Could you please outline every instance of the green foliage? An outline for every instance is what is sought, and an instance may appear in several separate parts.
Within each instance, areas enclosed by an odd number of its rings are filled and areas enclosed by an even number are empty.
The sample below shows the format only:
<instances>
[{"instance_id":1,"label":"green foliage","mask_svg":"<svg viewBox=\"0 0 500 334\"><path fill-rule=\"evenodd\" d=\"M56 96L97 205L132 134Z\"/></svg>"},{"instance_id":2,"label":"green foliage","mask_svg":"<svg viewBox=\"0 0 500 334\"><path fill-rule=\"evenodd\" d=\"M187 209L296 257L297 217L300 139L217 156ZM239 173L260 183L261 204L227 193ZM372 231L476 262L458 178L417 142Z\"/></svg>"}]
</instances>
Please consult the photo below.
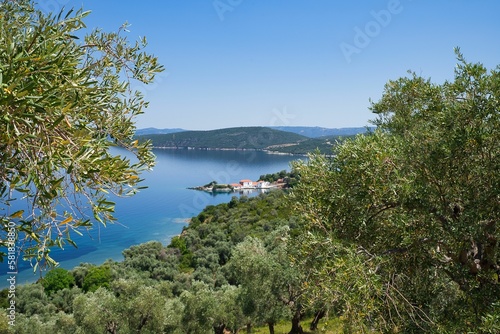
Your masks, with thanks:
<instances>
[{"instance_id":1,"label":"green foliage","mask_svg":"<svg viewBox=\"0 0 500 334\"><path fill-rule=\"evenodd\" d=\"M79 263L81 264L75 267L70 271L75 279L75 283L77 287L82 288L83 286L83 282L85 277L88 273L90 269L94 267L95 265L88 263Z\"/></svg>"},{"instance_id":2,"label":"green foliage","mask_svg":"<svg viewBox=\"0 0 500 334\"><path fill-rule=\"evenodd\" d=\"M184 311L181 325L184 333L204 334L210 331L213 325L212 319L213 315L216 311L217 305L213 293L207 285L201 282L194 282L192 290L183 292L180 298L180 300L184 306Z\"/></svg>"},{"instance_id":3,"label":"green foliage","mask_svg":"<svg viewBox=\"0 0 500 334\"><path fill-rule=\"evenodd\" d=\"M339 309L345 318L346 330L357 331L375 328L381 331L418 332L422 331L459 332L475 330L483 324L489 328L496 314L490 308L500 297L500 231L498 224L500 213L500 162L499 69L488 72L481 64L469 64L457 51L458 59L454 81L437 85L414 74L388 83L380 101L372 105L372 109L378 116L374 133L346 141L336 148L333 159L313 154L308 162L298 163L295 168L302 178L299 185L294 188L290 202L305 222L306 231L298 241L299 254L296 258L310 274L310 303L321 300Z\"/></svg>"},{"instance_id":4,"label":"green foliage","mask_svg":"<svg viewBox=\"0 0 500 334\"><path fill-rule=\"evenodd\" d=\"M60 312L48 319L45 319L37 315L28 317L23 314L19 314L16 318L15 327L9 329L15 329L6 333L27 334L31 334L35 333L40 334L58 334L77 333L77 326L75 321L73 315Z\"/></svg>"},{"instance_id":5,"label":"green foliage","mask_svg":"<svg viewBox=\"0 0 500 334\"><path fill-rule=\"evenodd\" d=\"M150 278L159 279L164 279L173 280L174 275L173 271L175 267L176 269L177 255L167 250L160 242L154 241L153 241L131 247L123 251L124 259L123 265L128 269L148 273Z\"/></svg>"},{"instance_id":6,"label":"green foliage","mask_svg":"<svg viewBox=\"0 0 500 334\"><path fill-rule=\"evenodd\" d=\"M41 316L47 316L56 313L56 307L50 303L50 299L44 291L42 284L30 284L28 285L19 286L16 290L16 312L22 313L28 316L38 315Z\"/></svg>"},{"instance_id":7,"label":"green foliage","mask_svg":"<svg viewBox=\"0 0 500 334\"><path fill-rule=\"evenodd\" d=\"M70 315L73 311L73 302L76 297L82 293L81 289L77 287L74 287L70 289L66 288L58 291L51 295L50 301L56 308L60 312L64 312Z\"/></svg>"},{"instance_id":8,"label":"green foliage","mask_svg":"<svg viewBox=\"0 0 500 334\"><path fill-rule=\"evenodd\" d=\"M52 325L44 321L39 315L27 316L23 314L19 314L16 318L15 334L28 334L35 333L46 334L55 333L52 329ZM9 333L13 333L12 331Z\"/></svg>"},{"instance_id":9,"label":"green foliage","mask_svg":"<svg viewBox=\"0 0 500 334\"><path fill-rule=\"evenodd\" d=\"M97 266L90 269L84 279L82 289L86 292L93 292L100 288L109 288L112 280L112 273L110 267L106 265L101 266Z\"/></svg>"},{"instance_id":10,"label":"green foliage","mask_svg":"<svg viewBox=\"0 0 500 334\"><path fill-rule=\"evenodd\" d=\"M194 282L191 291L186 291L179 297L184 306L184 312L182 317L181 326L184 333L204 334L213 330L217 333L222 333L225 328L229 330L235 331L244 325L244 317L241 311L241 307L237 301L238 289L233 286L225 285L220 289L214 290L204 283L200 282Z\"/></svg>"},{"instance_id":11,"label":"green foliage","mask_svg":"<svg viewBox=\"0 0 500 334\"><path fill-rule=\"evenodd\" d=\"M190 225L179 237L185 243L187 248L192 254L192 274L195 279L202 281L212 286L219 287L234 281L231 273L226 273L223 269L231 257L232 249L248 236L263 237L276 228L285 225L294 225L293 219L287 220L289 216L289 208L283 204L285 194L281 191L273 191L268 194L252 198L242 197L238 199L234 198L231 205L225 204L206 207L197 217L193 218ZM176 239L175 244L179 243Z\"/></svg>"},{"instance_id":12,"label":"green foliage","mask_svg":"<svg viewBox=\"0 0 500 334\"><path fill-rule=\"evenodd\" d=\"M126 333L126 319L120 317L118 311L121 307L121 302L114 296L112 292L106 289L100 288L94 292L86 293L88 294L78 296L74 301L74 318L79 328L76 333L94 334L103 333L115 333L121 327Z\"/></svg>"},{"instance_id":13,"label":"green foliage","mask_svg":"<svg viewBox=\"0 0 500 334\"><path fill-rule=\"evenodd\" d=\"M499 333L500 331L500 302L497 301L490 306L490 309L487 314L483 315L481 319L482 323L481 330L484 333L492 334L495 333Z\"/></svg>"},{"instance_id":14,"label":"green foliage","mask_svg":"<svg viewBox=\"0 0 500 334\"><path fill-rule=\"evenodd\" d=\"M76 333L93 333L112 332L116 331L120 333L160 333L164 332L164 322L168 319L168 323L172 324L172 321L175 317L174 311L180 311L172 303L167 304L167 297L162 295L163 290L156 288L159 286L149 286L140 281L119 280L114 287L119 292L118 296L114 293L106 289L100 288L95 291L76 297L74 304L74 315L79 331Z\"/></svg>"},{"instance_id":15,"label":"green foliage","mask_svg":"<svg viewBox=\"0 0 500 334\"><path fill-rule=\"evenodd\" d=\"M59 290L66 288L71 288L75 284L75 280L73 276L70 272L65 269L61 268L56 268L51 270L47 273L43 279L42 284L46 293L50 294Z\"/></svg>"},{"instance_id":16,"label":"green foliage","mask_svg":"<svg viewBox=\"0 0 500 334\"><path fill-rule=\"evenodd\" d=\"M296 293L301 291L296 270L290 267L287 245L291 231L297 231L297 222L289 217L289 208L286 204L284 192L278 191L253 198L233 198L232 203L208 207L190 223L179 236L173 238L168 248L157 242L149 242L123 250L124 262L107 261L102 267L84 263L70 271L76 286L71 289L65 288L48 294L39 284L19 289L21 328L32 326L42 333L55 331L58 323L69 332L82 333L97 333L116 330L122 333L172 333L235 330L249 324L254 324L264 318L280 319L285 316L290 321L292 305L297 305ZM253 236L257 242L261 237L266 256L260 260L272 265L260 267L245 259L232 261L237 245L249 235ZM254 296L254 304L261 303L260 309L270 313L260 317L242 307L252 303L251 288L236 286L252 277L264 277L261 294ZM184 268L182 264L186 256L190 256L189 267ZM235 270L235 262L245 266L240 270ZM296 297L289 299L291 290ZM24 314L29 314L31 319L24 318ZM264 305L272 299L272 304Z\"/></svg>"},{"instance_id":17,"label":"green foliage","mask_svg":"<svg viewBox=\"0 0 500 334\"><path fill-rule=\"evenodd\" d=\"M8 308L10 304L9 301L8 297L9 293L9 289L7 287L6 289L2 289L0 292L0 308Z\"/></svg>"},{"instance_id":18,"label":"green foliage","mask_svg":"<svg viewBox=\"0 0 500 334\"><path fill-rule=\"evenodd\" d=\"M186 239L182 238L178 236L173 237L169 246L167 247L177 249L180 253L179 265L179 269L184 272L189 272L194 265L194 255L191 250L189 250L186 243Z\"/></svg>"},{"instance_id":19,"label":"green foliage","mask_svg":"<svg viewBox=\"0 0 500 334\"><path fill-rule=\"evenodd\" d=\"M274 182L276 182L281 179L284 184L283 188L291 188L295 185L296 185L299 179L300 179L300 175L294 170L290 171L292 172L287 172L286 170L282 170L282 171L276 173L260 175L259 180L261 180L273 183Z\"/></svg>"},{"instance_id":20,"label":"green foliage","mask_svg":"<svg viewBox=\"0 0 500 334\"><path fill-rule=\"evenodd\" d=\"M3 307L1 308L0 309L0 334L9 334L13 332L12 329L12 328L9 324L10 319L7 316L7 312Z\"/></svg>"},{"instance_id":21,"label":"green foliage","mask_svg":"<svg viewBox=\"0 0 500 334\"><path fill-rule=\"evenodd\" d=\"M288 226L282 226L274 230L261 240L253 237L248 237L234 248L233 255L227 269L235 274L236 283L240 287L239 300L243 312L248 318L250 323L259 325L265 322L271 328L282 319L287 319L293 323L290 333L294 334L302 332L300 321L306 309L302 301L302 294L307 283L306 277L297 264L291 261L292 255L296 253L295 246L291 241L290 230Z\"/></svg>"},{"instance_id":22,"label":"green foliage","mask_svg":"<svg viewBox=\"0 0 500 334\"><path fill-rule=\"evenodd\" d=\"M144 52L146 39L130 44L124 35L125 25L116 33L106 33L96 29L80 39L87 32L84 20L89 13L82 10L46 14L36 8L31 0L3 1L0 5L0 194L2 232L1 243L5 247L9 223L15 225L24 258L39 264L55 265L50 255L50 247L74 244L71 234L96 222L104 224L113 222L114 203L108 198L108 192L121 196L135 193L138 189L140 172L152 167L154 158L148 143L138 144L133 137L135 130L134 120L147 105L140 92L134 90L131 85L134 79L149 84L163 68L157 63L157 59ZM132 152L137 158L135 162L109 151L112 146L120 146ZM10 208L12 202L23 204L27 209L13 212Z\"/></svg>"},{"instance_id":23,"label":"green foliage","mask_svg":"<svg viewBox=\"0 0 500 334\"><path fill-rule=\"evenodd\" d=\"M165 304L165 308L166 316L164 320L164 328L165 332L173 334L182 333L181 329L182 325L182 319L184 311L184 304L177 297L172 299L168 299Z\"/></svg>"},{"instance_id":24,"label":"green foliage","mask_svg":"<svg viewBox=\"0 0 500 334\"><path fill-rule=\"evenodd\" d=\"M249 237L235 248L230 267L235 274L241 287L241 292L239 297L243 312L247 316L256 324L268 323L273 325L281 320L291 316L290 310L282 300L288 298L288 291L283 290L283 283L287 278L285 273L280 270L281 263L278 262L276 257L271 254L259 239Z\"/></svg>"},{"instance_id":25,"label":"green foliage","mask_svg":"<svg viewBox=\"0 0 500 334\"><path fill-rule=\"evenodd\" d=\"M126 303L124 309L122 319L127 319L129 329L138 333L159 333L163 332L163 322L166 317L166 311L165 307L166 299L155 287L145 286L140 286L136 295L129 299Z\"/></svg>"},{"instance_id":26,"label":"green foliage","mask_svg":"<svg viewBox=\"0 0 500 334\"><path fill-rule=\"evenodd\" d=\"M282 170L282 171L276 173L270 174L265 174L260 176L259 179L260 180L271 182L275 182L279 179L282 179L290 175L286 170Z\"/></svg>"}]
</instances>

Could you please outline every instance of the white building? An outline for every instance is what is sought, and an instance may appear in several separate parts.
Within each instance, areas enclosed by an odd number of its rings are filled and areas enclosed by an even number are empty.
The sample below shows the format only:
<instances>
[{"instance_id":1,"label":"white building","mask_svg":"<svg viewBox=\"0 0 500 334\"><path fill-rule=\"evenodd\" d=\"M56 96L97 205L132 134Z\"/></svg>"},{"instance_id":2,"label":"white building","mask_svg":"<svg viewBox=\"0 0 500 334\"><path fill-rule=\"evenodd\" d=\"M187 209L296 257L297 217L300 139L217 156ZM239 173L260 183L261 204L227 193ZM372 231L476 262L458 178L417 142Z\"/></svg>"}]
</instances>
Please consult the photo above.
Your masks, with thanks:
<instances>
[{"instance_id":1,"label":"white building","mask_svg":"<svg viewBox=\"0 0 500 334\"><path fill-rule=\"evenodd\" d=\"M250 180L246 179L242 180L240 180L241 188L247 188L245 189L254 188L256 187L256 183Z\"/></svg>"}]
</instances>

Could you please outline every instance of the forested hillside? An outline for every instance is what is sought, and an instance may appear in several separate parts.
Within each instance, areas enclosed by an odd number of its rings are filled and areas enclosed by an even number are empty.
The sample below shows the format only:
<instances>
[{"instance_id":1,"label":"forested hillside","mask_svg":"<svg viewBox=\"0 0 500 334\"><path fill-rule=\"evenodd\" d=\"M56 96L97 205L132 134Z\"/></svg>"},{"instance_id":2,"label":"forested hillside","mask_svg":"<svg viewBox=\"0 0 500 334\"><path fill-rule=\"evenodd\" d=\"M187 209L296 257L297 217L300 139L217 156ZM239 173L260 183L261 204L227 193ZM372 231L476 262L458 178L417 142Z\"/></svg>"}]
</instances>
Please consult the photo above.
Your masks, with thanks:
<instances>
[{"instance_id":1,"label":"forested hillside","mask_svg":"<svg viewBox=\"0 0 500 334\"><path fill-rule=\"evenodd\" d=\"M154 148L174 148L181 149L186 148L209 149L247 149L296 154L305 154L318 149L323 153L327 154L331 152L332 142L326 139L314 139L293 133L271 129L264 127L241 127L204 131L187 131L168 134L150 134L137 136L140 142L150 140Z\"/></svg>"},{"instance_id":2,"label":"forested hillside","mask_svg":"<svg viewBox=\"0 0 500 334\"><path fill-rule=\"evenodd\" d=\"M109 261L99 266L85 263L69 271L60 268L49 271L39 283L19 287L17 291L17 313L15 333L38 334L51 333L207 333L211 332L222 333L224 329L235 331L239 329L265 325L270 328L280 321L288 322L290 328L300 326L300 320L304 315L311 319L318 309L314 307L305 307L297 302L303 291L304 276L290 261L289 239L299 231L298 220L292 216L284 193L278 190L255 198L234 197L229 203L206 207L178 237L173 238L171 244L165 247L160 242L151 242L131 247L123 252L124 262ZM5 289L2 294L2 307L9 307ZM7 328L5 320L0 328Z\"/></svg>"}]
</instances>

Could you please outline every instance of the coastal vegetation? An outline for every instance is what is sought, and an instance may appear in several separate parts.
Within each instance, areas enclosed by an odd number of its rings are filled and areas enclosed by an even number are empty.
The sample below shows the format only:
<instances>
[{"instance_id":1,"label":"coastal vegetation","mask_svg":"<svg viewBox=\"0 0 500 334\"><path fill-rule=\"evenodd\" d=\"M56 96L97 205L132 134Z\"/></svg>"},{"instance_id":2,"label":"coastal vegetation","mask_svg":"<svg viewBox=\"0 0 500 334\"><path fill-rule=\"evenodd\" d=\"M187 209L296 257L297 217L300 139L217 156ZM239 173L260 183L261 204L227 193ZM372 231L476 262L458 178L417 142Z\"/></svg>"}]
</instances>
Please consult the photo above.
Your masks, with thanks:
<instances>
[{"instance_id":1,"label":"coastal vegetation","mask_svg":"<svg viewBox=\"0 0 500 334\"><path fill-rule=\"evenodd\" d=\"M290 213L285 193L278 190L252 198L235 197L228 203L206 207L167 247L156 241L134 246L123 251L124 258L122 262L108 261L102 265L82 264L70 270L58 268L48 272L45 278L36 283L20 287L17 292L17 315L15 333L160 333L206 333L212 331L220 334L225 329L234 330L265 324L268 329L286 320L291 328L299 313L312 318L315 312L303 309L297 302L301 286L301 273L290 264L288 245L291 235L298 233L299 223ZM290 295L290 289L297 291Z\"/></svg>"},{"instance_id":2,"label":"coastal vegetation","mask_svg":"<svg viewBox=\"0 0 500 334\"><path fill-rule=\"evenodd\" d=\"M259 177L259 180L261 180L273 183L274 182L278 182L280 181L286 184L286 188L291 188L298 182L299 176L293 168L290 172L286 171L287 170L282 170L278 172L270 174L264 174Z\"/></svg>"}]
</instances>

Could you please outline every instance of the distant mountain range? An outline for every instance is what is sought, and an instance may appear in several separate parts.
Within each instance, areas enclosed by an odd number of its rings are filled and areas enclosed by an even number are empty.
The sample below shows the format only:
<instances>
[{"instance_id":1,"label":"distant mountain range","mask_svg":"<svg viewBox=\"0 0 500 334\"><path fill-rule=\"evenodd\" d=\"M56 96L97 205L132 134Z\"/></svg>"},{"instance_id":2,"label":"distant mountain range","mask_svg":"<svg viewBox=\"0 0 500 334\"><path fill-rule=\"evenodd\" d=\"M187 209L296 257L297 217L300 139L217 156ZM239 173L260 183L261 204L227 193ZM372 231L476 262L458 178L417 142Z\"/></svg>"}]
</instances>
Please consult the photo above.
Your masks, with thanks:
<instances>
[{"instance_id":1,"label":"distant mountain range","mask_svg":"<svg viewBox=\"0 0 500 334\"><path fill-rule=\"evenodd\" d=\"M349 136L352 136L360 133L364 133L370 130L374 130L374 127L357 127L335 128L312 127L302 126L276 126L272 127L268 127L273 129L298 134L310 138ZM153 134L167 134L189 131L191 130L187 130L178 128L159 129L151 127L149 128L139 129L135 132L137 136Z\"/></svg>"},{"instance_id":2,"label":"distant mountain range","mask_svg":"<svg viewBox=\"0 0 500 334\"><path fill-rule=\"evenodd\" d=\"M359 133L366 132L366 128L347 129L330 129L306 127L284 127L290 131L264 127L239 127L204 131L188 131L180 129L144 129L138 133L137 137L140 141L151 140L153 147L159 148L180 149L238 150L262 150L275 153L304 154L317 150L325 154L331 154L333 145L340 136L347 137ZM319 138L312 138L295 132L306 133L310 136L314 135Z\"/></svg>"}]
</instances>

